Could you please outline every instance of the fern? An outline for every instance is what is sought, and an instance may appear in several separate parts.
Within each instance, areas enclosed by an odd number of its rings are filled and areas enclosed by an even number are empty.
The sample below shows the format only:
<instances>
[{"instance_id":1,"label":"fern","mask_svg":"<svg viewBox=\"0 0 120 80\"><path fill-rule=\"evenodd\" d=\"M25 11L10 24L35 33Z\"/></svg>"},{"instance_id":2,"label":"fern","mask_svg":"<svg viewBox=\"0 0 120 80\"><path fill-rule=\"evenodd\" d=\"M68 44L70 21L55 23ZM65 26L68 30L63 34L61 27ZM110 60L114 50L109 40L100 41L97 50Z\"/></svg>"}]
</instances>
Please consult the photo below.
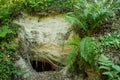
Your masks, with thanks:
<instances>
[{"instance_id":1,"label":"fern","mask_svg":"<svg viewBox=\"0 0 120 80\"><path fill-rule=\"evenodd\" d=\"M75 71L77 71L79 69L85 69L85 67L87 67L90 63L91 67L92 65L96 65L96 56L99 55L100 51L99 48L100 48L98 44L96 44L96 42L94 38L88 37L83 38L82 40L78 37L74 37L72 42L66 43L73 47L71 49L71 50L68 56L68 61L69 69ZM76 66L77 64L77 68Z\"/></svg>"},{"instance_id":2,"label":"fern","mask_svg":"<svg viewBox=\"0 0 120 80\"><path fill-rule=\"evenodd\" d=\"M79 48L80 38L77 36L73 36L73 41L69 42L67 42L67 45L71 46L71 50L67 58L67 61L69 70L74 71L75 71L74 67L75 68L74 62L75 63L77 59L76 58L79 52ZM76 64L77 64L77 63L76 62Z\"/></svg>"},{"instance_id":3,"label":"fern","mask_svg":"<svg viewBox=\"0 0 120 80\"><path fill-rule=\"evenodd\" d=\"M120 75L119 77L120 70L120 66L116 65L113 63L111 63L113 62L109 60L109 58L102 54L101 55L99 59L99 62L98 62L100 65L99 69L101 69L105 71L101 74L108 76L108 80L120 80Z\"/></svg>"},{"instance_id":4,"label":"fern","mask_svg":"<svg viewBox=\"0 0 120 80\"><path fill-rule=\"evenodd\" d=\"M91 2L87 0L80 0L80 1L77 6L76 4L75 6L77 10L74 12L68 13L66 16L67 20L71 23L74 24L78 24L80 28L82 28L86 33L88 35L92 34L94 32L95 28L99 27L102 23L106 21L110 16L113 17L115 13L114 12L113 8L111 7L112 3L111 3L106 0L96 0L95 2Z\"/></svg>"},{"instance_id":5,"label":"fern","mask_svg":"<svg viewBox=\"0 0 120 80\"><path fill-rule=\"evenodd\" d=\"M101 45L102 46L106 47L111 48L111 47L116 49L120 49L120 30L115 31L114 33L110 34L109 33L105 35L100 37Z\"/></svg>"},{"instance_id":6,"label":"fern","mask_svg":"<svg viewBox=\"0 0 120 80\"><path fill-rule=\"evenodd\" d=\"M94 38L88 37L86 37L82 39L79 46L80 51L79 49L80 53L80 55L85 61L90 63L91 64L95 64L96 62L95 63L96 59L95 61L96 54L97 56L100 50L99 49L99 45L97 44L96 43Z\"/></svg>"}]
</instances>

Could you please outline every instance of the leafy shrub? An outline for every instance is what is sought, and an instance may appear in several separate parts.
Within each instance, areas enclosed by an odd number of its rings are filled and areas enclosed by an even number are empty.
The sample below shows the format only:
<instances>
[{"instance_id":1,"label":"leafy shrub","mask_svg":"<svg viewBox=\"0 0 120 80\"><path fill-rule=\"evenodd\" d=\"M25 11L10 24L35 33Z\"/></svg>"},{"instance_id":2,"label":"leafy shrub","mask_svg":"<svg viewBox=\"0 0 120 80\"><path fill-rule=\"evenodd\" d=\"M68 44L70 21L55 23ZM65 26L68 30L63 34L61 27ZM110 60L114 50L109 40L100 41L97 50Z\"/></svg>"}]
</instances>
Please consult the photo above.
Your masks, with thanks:
<instances>
[{"instance_id":1,"label":"leafy shrub","mask_svg":"<svg viewBox=\"0 0 120 80\"><path fill-rule=\"evenodd\" d=\"M15 48L18 46L12 41L14 37L13 35L16 33L14 31L8 28L8 26L4 26L0 28L0 80L7 80L11 78L9 77L15 76L17 73L15 68L14 65L12 56L15 54Z\"/></svg>"},{"instance_id":2,"label":"leafy shrub","mask_svg":"<svg viewBox=\"0 0 120 80\"><path fill-rule=\"evenodd\" d=\"M97 59L95 58L98 56L101 51L100 52L100 47L96 42L94 38L88 37L86 37L80 40L79 38L74 38L73 42L69 42L69 45L72 46L73 46L69 55L68 56L68 62L69 68L76 71L77 70L79 70L76 68L85 69L85 67L89 65L93 66L96 65L97 61L96 63ZM75 68L76 64L75 66L76 63L78 67L79 66L80 67Z\"/></svg>"},{"instance_id":3,"label":"leafy shrub","mask_svg":"<svg viewBox=\"0 0 120 80\"><path fill-rule=\"evenodd\" d=\"M109 34L109 33L105 35L100 37L101 45L105 47L112 47L118 49L120 49L120 30L119 30L111 34Z\"/></svg>"},{"instance_id":4,"label":"leafy shrub","mask_svg":"<svg viewBox=\"0 0 120 80\"><path fill-rule=\"evenodd\" d=\"M13 77L17 76L17 72L18 74L17 70L14 65L14 61L13 63L14 59L13 57L15 54L15 50L17 46L17 45L14 41L14 39L16 35L16 29L17 29L15 25L12 24L12 19L11 17L12 13L12 9L13 5L10 5L13 3L9 2L12 0L8 0L6 1L0 0L1 1L3 2L0 2L0 80L12 80ZM5 4L2 4L3 3Z\"/></svg>"},{"instance_id":5,"label":"leafy shrub","mask_svg":"<svg viewBox=\"0 0 120 80\"><path fill-rule=\"evenodd\" d=\"M8 21L6 22L10 21L9 18L10 20L10 15L11 13L9 9L7 8L0 8L0 24L4 24L4 22Z\"/></svg>"},{"instance_id":6,"label":"leafy shrub","mask_svg":"<svg viewBox=\"0 0 120 80\"><path fill-rule=\"evenodd\" d=\"M108 76L108 80L120 80L120 75L119 77L120 70L120 66L116 65L109 60L109 58L108 58L104 55L102 54L99 59L99 62L98 62L100 65L99 69L100 69L104 70L102 74Z\"/></svg>"},{"instance_id":7,"label":"leafy shrub","mask_svg":"<svg viewBox=\"0 0 120 80\"><path fill-rule=\"evenodd\" d=\"M116 14L120 15L120 0L114 0L112 5L110 6L114 7L114 9L116 12Z\"/></svg>"},{"instance_id":8,"label":"leafy shrub","mask_svg":"<svg viewBox=\"0 0 120 80\"><path fill-rule=\"evenodd\" d=\"M25 0L24 5L24 6L27 10L29 12L33 12L31 13L38 12L44 12L48 13L57 12L55 13L62 12L66 12L74 10L73 9L73 4L76 2L73 0Z\"/></svg>"},{"instance_id":9,"label":"leafy shrub","mask_svg":"<svg viewBox=\"0 0 120 80\"><path fill-rule=\"evenodd\" d=\"M78 67L76 69L76 65L79 65L78 61L77 56L79 57L81 56L78 56L79 52L79 48L80 38L77 36L73 36L73 41L67 43L67 45L71 46L71 50L67 58L68 67L70 71L75 72L73 71L77 71Z\"/></svg>"},{"instance_id":10,"label":"leafy shrub","mask_svg":"<svg viewBox=\"0 0 120 80\"><path fill-rule=\"evenodd\" d=\"M9 80L11 77L16 75L17 74L16 69L14 66L12 59L9 54L12 53L8 51L7 53L7 50L5 54L5 51L3 54L0 50L0 80Z\"/></svg>"},{"instance_id":11,"label":"leafy shrub","mask_svg":"<svg viewBox=\"0 0 120 80\"><path fill-rule=\"evenodd\" d=\"M92 2L88 0L80 0L78 4L74 6L77 8L75 12L68 13L66 16L66 17L70 23L74 24L78 24L79 27L83 29L83 30L87 33L85 34L90 36L90 34L92 34L94 32L95 28L99 27L100 25L106 21L109 17L113 17L114 15L115 14L113 8L115 8L111 6L113 2L110 2L106 0L96 0Z\"/></svg>"},{"instance_id":12,"label":"leafy shrub","mask_svg":"<svg viewBox=\"0 0 120 80\"><path fill-rule=\"evenodd\" d=\"M90 64L95 65L96 61L96 57L95 59L96 55L99 55L100 51L99 48L100 48L98 44L99 43L96 43L95 39L90 37L86 37L82 39L79 46L80 51L79 49L80 53L80 55L84 60Z\"/></svg>"}]
</instances>

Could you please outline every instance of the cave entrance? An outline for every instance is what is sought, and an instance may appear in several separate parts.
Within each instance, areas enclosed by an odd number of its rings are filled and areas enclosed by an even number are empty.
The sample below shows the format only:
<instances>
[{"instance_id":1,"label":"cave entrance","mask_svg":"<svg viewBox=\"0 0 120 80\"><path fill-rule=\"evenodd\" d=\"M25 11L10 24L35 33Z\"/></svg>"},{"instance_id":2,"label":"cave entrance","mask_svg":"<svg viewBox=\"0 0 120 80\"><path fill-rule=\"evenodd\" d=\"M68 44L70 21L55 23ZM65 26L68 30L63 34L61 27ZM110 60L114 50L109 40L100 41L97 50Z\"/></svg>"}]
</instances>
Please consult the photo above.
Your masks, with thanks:
<instances>
[{"instance_id":1,"label":"cave entrance","mask_svg":"<svg viewBox=\"0 0 120 80\"><path fill-rule=\"evenodd\" d=\"M47 62L38 61L32 60L31 63L33 69L37 71L36 72L51 71L55 71L54 70L51 64Z\"/></svg>"}]
</instances>

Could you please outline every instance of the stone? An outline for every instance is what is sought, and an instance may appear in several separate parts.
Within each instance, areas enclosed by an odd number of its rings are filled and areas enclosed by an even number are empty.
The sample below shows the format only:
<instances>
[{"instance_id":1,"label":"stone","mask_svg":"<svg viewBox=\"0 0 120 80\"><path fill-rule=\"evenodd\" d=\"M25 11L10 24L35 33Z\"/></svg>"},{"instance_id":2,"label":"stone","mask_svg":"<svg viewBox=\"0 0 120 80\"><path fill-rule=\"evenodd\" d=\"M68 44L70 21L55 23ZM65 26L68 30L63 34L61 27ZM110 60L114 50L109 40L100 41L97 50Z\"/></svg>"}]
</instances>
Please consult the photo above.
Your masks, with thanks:
<instances>
[{"instance_id":1,"label":"stone","mask_svg":"<svg viewBox=\"0 0 120 80\"><path fill-rule=\"evenodd\" d=\"M68 22L67 21L63 15L50 16L42 18L40 18L36 16L31 16L27 14L23 14L22 16L17 19L13 21L14 23L20 26L19 29L18 33L19 45L19 54L20 54L26 59L35 60L39 61L48 62L55 68L57 67L66 65L66 62L67 56L70 50L70 47L68 45L64 44L70 40L72 35L74 34L71 29L72 25Z\"/></svg>"}]
</instances>

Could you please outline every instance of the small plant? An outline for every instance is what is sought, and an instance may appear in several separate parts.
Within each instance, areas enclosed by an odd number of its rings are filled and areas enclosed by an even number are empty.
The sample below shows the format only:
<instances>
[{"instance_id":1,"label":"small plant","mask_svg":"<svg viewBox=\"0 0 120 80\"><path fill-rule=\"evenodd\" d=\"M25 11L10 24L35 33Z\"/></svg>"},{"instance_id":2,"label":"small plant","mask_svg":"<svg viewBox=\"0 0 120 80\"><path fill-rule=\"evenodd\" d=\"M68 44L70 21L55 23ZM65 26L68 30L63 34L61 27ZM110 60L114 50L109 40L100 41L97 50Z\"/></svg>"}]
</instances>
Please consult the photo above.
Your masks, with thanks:
<instances>
[{"instance_id":1,"label":"small plant","mask_svg":"<svg viewBox=\"0 0 120 80\"><path fill-rule=\"evenodd\" d=\"M95 65L96 63L96 55L99 55L100 51L99 49L100 47L98 43L96 43L95 39L91 37L86 37L84 38L80 41L79 49L81 58L82 57L86 62L87 62L92 65Z\"/></svg>"},{"instance_id":2,"label":"small plant","mask_svg":"<svg viewBox=\"0 0 120 80\"><path fill-rule=\"evenodd\" d=\"M0 13L0 80L14 80L11 78L15 78L17 75L19 71L17 73L17 70L14 65L14 61L13 63L14 59L13 56L14 56L16 52L15 50L17 46L17 45L14 41L15 35L16 37L16 29L17 29L15 25L12 24L12 20L11 16L12 14L11 10L12 12L11 7L11 3L9 4L7 3L11 2L11 0L7 0L8 1L6 2L5 2L6 0L5 1L1 0L3 1L0 3L0 10L1 10ZM5 4L1 4L1 3L3 3Z\"/></svg>"},{"instance_id":3,"label":"small plant","mask_svg":"<svg viewBox=\"0 0 120 80\"><path fill-rule=\"evenodd\" d=\"M80 38L76 38L77 40L74 39L73 42L70 42L69 45L73 46L69 55L68 56L68 64L70 68L71 69L75 71L76 70L78 70L78 68L81 69L85 69L88 65L92 66L96 65L97 62L95 61L97 61L96 56L97 58L97 54L98 56L100 52L99 48L100 48L98 44L96 42L94 38L88 37L86 37L80 40ZM78 67L77 68L75 64L77 64Z\"/></svg>"},{"instance_id":4,"label":"small plant","mask_svg":"<svg viewBox=\"0 0 120 80\"><path fill-rule=\"evenodd\" d=\"M14 35L12 30L8 29L8 27L6 26L3 27L1 27L0 32L0 41L1 39L0 44L0 80L7 80L11 78L9 77L13 77L12 76L17 74L16 69L15 69L12 57L15 53L14 52L14 51L17 46L13 41L10 40L13 39L12 36L9 35Z\"/></svg>"},{"instance_id":5,"label":"small plant","mask_svg":"<svg viewBox=\"0 0 120 80\"><path fill-rule=\"evenodd\" d=\"M113 1L111 0L111 2L109 2L106 0L96 0L92 2L87 0L80 0L80 2L78 3L79 4L74 6L77 8L75 12L68 13L66 16L67 20L72 24L78 24L79 27L83 29L86 33L86 35L90 36L93 32L94 34L95 29L105 22L108 18L115 16L113 15L115 14L113 9L111 5L112 5Z\"/></svg>"},{"instance_id":6,"label":"small plant","mask_svg":"<svg viewBox=\"0 0 120 80\"><path fill-rule=\"evenodd\" d=\"M25 0L24 2L24 6L28 12L34 13L32 12L36 13L34 12L39 12L44 13L42 12L49 13L54 13L52 12L57 13L61 13L71 11L73 10L73 4L76 2L73 0Z\"/></svg>"},{"instance_id":7,"label":"small plant","mask_svg":"<svg viewBox=\"0 0 120 80\"><path fill-rule=\"evenodd\" d=\"M10 33L15 33L10 29L7 27L9 26L2 26L0 29L0 38L4 38Z\"/></svg>"},{"instance_id":8,"label":"small plant","mask_svg":"<svg viewBox=\"0 0 120 80\"><path fill-rule=\"evenodd\" d=\"M100 65L99 69L100 69L104 70L102 74L108 76L108 80L120 80L120 75L119 77L120 70L120 66L116 65L109 60L109 58L108 58L104 55L102 53L99 59L99 62L98 62Z\"/></svg>"},{"instance_id":9,"label":"small plant","mask_svg":"<svg viewBox=\"0 0 120 80\"><path fill-rule=\"evenodd\" d=\"M120 30L116 31L114 33L110 34L109 33L105 35L100 37L101 45L105 47L112 47L118 49L120 49Z\"/></svg>"},{"instance_id":10,"label":"small plant","mask_svg":"<svg viewBox=\"0 0 120 80\"><path fill-rule=\"evenodd\" d=\"M78 61L77 61L77 55L79 58L80 56L78 56L79 53L79 43L80 43L80 38L78 36L73 36L73 41L67 43L67 45L71 46L71 50L67 58L67 60L68 62L67 62L68 63L68 67L70 71L77 71L77 69L75 68L76 67L76 65L78 65ZM77 64L75 65L75 64ZM77 62L77 63L76 63Z\"/></svg>"}]
</instances>

